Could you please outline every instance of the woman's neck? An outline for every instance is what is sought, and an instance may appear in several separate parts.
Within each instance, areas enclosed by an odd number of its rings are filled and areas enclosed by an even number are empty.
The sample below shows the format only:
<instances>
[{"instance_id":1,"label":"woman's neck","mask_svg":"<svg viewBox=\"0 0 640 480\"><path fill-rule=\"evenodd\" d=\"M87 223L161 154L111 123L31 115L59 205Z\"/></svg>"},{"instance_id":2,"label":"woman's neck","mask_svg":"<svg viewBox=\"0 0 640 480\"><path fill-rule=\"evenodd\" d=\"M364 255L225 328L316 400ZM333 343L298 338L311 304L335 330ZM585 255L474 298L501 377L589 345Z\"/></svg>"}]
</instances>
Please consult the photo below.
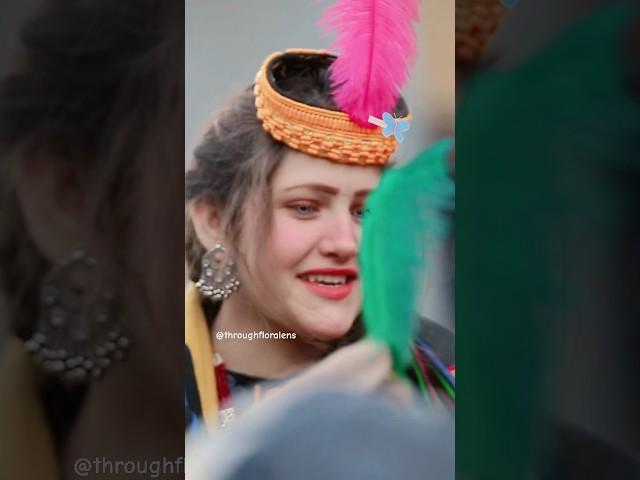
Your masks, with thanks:
<instances>
[{"instance_id":1,"label":"woman's neck","mask_svg":"<svg viewBox=\"0 0 640 480\"><path fill-rule=\"evenodd\" d=\"M316 362L323 356L323 350L317 346L303 341L299 338L295 339L276 339L256 338L262 330L266 333L278 333L277 327L271 325L261 317L252 309L247 307L247 303L237 294L222 303L220 310L213 324L212 333L212 339L214 351L222 356L227 369L240 373L267 379L275 379L283 377ZM231 338L233 333L244 334L244 338ZM252 340L245 338L250 334L254 335Z\"/></svg>"}]
</instances>

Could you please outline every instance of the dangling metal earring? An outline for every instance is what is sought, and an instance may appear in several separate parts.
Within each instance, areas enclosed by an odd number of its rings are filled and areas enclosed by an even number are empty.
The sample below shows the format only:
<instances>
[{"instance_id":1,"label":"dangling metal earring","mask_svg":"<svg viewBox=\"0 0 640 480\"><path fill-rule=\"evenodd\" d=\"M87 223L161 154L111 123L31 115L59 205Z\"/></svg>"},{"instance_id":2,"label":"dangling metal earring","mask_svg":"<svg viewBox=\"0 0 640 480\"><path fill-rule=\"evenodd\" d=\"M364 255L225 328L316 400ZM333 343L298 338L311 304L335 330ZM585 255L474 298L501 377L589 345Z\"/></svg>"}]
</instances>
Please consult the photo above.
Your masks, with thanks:
<instances>
[{"instance_id":1,"label":"dangling metal earring","mask_svg":"<svg viewBox=\"0 0 640 480\"><path fill-rule=\"evenodd\" d=\"M101 278L96 260L81 249L74 249L67 260L56 266L48 273L41 283L39 303L39 319L35 332L25 345L45 372L57 376L67 383L77 384L101 376L114 360L123 359L125 350L129 347L129 339L123 334L122 319L122 311L114 293Z\"/></svg>"},{"instance_id":2,"label":"dangling metal earring","mask_svg":"<svg viewBox=\"0 0 640 480\"><path fill-rule=\"evenodd\" d=\"M214 301L219 301L227 298L239 288L240 282L237 277L237 273L234 261L227 256L225 247L218 241L214 247L205 253L202 258L201 265L201 275L196 285L199 289L202 295Z\"/></svg>"}]
</instances>

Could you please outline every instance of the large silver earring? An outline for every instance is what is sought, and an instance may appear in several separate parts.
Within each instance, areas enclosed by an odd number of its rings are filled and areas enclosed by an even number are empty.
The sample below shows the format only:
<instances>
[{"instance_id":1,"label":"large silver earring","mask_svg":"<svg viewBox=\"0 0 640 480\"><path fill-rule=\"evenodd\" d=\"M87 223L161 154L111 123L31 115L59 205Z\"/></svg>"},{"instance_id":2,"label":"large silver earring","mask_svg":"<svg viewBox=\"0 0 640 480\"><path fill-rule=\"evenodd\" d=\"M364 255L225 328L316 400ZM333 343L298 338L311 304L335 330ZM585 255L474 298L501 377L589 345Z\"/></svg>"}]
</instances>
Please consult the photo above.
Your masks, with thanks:
<instances>
[{"instance_id":1,"label":"large silver earring","mask_svg":"<svg viewBox=\"0 0 640 480\"><path fill-rule=\"evenodd\" d=\"M45 372L59 377L66 383L77 384L101 376L114 360L122 359L130 341L124 334L122 323L122 311L113 290L109 287L99 274L97 261L81 249L75 249L67 259L52 269L42 281L40 290L38 323L34 335L24 344Z\"/></svg>"},{"instance_id":2,"label":"large silver earring","mask_svg":"<svg viewBox=\"0 0 640 480\"><path fill-rule=\"evenodd\" d=\"M219 301L227 298L233 293L239 289L240 283L237 277L237 273L234 262L226 253L225 247L218 241L215 246L204 254L201 261L201 275L196 285L203 296L214 301Z\"/></svg>"}]
</instances>

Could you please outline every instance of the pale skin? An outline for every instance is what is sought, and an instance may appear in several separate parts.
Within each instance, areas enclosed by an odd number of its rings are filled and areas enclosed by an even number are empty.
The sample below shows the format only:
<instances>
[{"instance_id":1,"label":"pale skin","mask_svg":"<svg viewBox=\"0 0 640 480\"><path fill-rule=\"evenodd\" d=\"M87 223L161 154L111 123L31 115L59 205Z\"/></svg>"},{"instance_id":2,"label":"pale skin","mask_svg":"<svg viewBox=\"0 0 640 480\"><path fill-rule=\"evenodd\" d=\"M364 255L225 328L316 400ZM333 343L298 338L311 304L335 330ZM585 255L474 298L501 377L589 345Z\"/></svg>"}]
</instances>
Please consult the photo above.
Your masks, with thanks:
<instances>
[{"instance_id":1,"label":"pale skin","mask_svg":"<svg viewBox=\"0 0 640 480\"><path fill-rule=\"evenodd\" d=\"M289 151L271 180L272 216L269 234L259 244L260 255L253 256L254 228L249 221L238 250L246 256L252 276L241 267L239 271L242 288L223 302L213 327L212 338L214 350L222 355L228 370L269 379L282 378L319 363L286 386L285 391L296 391L319 383L348 386L367 391L380 387L391 376L391 361L387 350L370 342L361 342L342 349L318 363L325 353L323 342L339 339L348 332L361 308L360 279L354 278L353 288L347 296L338 300L324 298L309 290L300 277L304 272L317 269L334 268L358 270L357 257L365 197L379 183L380 171L377 167L343 165L312 157L296 151ZM198 238L205 248L210 248L218 241L225 243L219 212L211 205L191 205L190 211ZM216 332L250 332L258 330L296 332L297 340L217 340Z\"/></svg>"}]
</instances>

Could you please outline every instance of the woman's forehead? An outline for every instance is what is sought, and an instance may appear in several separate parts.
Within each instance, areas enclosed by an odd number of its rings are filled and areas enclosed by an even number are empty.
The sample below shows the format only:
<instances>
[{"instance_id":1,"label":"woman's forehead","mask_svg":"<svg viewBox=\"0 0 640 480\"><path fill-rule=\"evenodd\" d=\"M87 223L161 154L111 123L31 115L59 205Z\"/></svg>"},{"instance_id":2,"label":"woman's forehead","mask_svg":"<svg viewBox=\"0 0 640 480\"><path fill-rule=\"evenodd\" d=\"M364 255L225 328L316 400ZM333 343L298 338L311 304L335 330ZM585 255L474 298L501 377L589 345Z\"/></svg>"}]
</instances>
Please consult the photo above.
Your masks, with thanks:
<instances>
[{"instance_id":1,"label":"woman's forehead","mask_svg":"<svg viewBox=\"0 0 640 480\"><path fill-rule=\"evenodd\" d=\"M364 166L346 165L315 157L296 151L291 151L286 154L272 179L273 190L279 192L309 185L324 185L340 191L349 191L372 190L378 184L380 175L380 168L375 166Z\"/></svg>"}]
</instances>

